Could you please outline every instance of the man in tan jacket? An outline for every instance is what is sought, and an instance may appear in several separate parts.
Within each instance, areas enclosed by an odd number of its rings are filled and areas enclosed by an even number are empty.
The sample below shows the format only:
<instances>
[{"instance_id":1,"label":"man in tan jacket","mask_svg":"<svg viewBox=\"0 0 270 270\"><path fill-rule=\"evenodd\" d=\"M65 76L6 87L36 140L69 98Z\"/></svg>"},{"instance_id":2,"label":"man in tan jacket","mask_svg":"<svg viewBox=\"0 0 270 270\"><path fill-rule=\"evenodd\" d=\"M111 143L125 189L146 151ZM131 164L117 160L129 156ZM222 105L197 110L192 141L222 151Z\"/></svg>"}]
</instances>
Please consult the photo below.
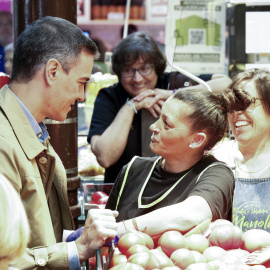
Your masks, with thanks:
<instances>
[{"instance_id":1,"label":"man in tan jacket","mask_svg":"<svg viewBox=\"0 0 270 270\"><path fill-rule=\"evenodd\" d=\"M15 267L22 269L80 269L80 263L95 255L97 249L101 247L107 240L116 237L116 218L118 211L102 210L93 210L89 211L82 234L77 240L69 243L63 242L63 230L72 230L74 226L67 198L67 181L65 171L61 161L50 144L46 128L42 121L47 118L63 122L75 101L84 99L84 85L90 78L94 60L99 54L96 45L88 38L82 32L77 26L63 19L52 17L45 17L31 24L18 38L14 52L13 69L10 85L5 85L0 91L0 172L11 182L21 198L27 214L31 232L27 251L20 260L16 262Z\"/></svg>"}]
</instances>

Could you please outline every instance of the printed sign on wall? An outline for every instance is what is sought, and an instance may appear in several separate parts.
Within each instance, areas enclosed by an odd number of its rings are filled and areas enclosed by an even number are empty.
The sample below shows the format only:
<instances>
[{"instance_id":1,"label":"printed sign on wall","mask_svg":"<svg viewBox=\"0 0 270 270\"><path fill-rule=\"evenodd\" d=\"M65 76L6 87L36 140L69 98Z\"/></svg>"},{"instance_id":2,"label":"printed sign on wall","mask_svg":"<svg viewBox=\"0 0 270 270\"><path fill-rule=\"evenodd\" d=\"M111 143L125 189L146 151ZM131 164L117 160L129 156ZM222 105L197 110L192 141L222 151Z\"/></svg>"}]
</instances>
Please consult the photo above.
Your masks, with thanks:
<instances>
[{"instance_id":1,"label":"printed sign on wall","mask_svg":"<svg viewBox=\"0 0 270 270\"><path fill-rule=\"evenodd\" d=\"M169 0L148 0L146 1L147 5L147 19L149 22L161 24L162 23L166 24L165 23L168 10L168 4Z\"/></svg>"},{"instance_id":2,"label":"printed sign on wall","mask_svg":"<svg viewBox=\"0 0 270 270\"><path fill-rule=\"evenodd\" d=\"M202 73L226 73L227 69L225 65L226 17L226 6L224 1L194 0L183 0L177 4L173 1L170 2L169 13L171 27L165 29L171 33L166 33L167 42L171 47L171 51L174 51L173 58L173 63L186 70L198 75Z\"/></svg>"}]
</instances>

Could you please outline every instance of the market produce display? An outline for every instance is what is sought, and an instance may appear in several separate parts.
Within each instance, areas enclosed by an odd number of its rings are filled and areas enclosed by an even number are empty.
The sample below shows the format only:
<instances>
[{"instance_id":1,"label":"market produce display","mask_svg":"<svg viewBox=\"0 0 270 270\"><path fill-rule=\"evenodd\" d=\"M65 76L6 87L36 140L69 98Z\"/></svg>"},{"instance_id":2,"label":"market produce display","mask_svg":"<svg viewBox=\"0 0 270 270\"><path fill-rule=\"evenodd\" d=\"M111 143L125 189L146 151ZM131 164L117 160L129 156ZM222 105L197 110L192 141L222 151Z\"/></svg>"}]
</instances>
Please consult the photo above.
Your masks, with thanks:
<instances>
[{"instance_id":1,"label":"market produce display","mask_svg":"<svg viewBox=\"0 0 270 270\"><path fill-rule=\"evenodd\" d=\"M90 202L88 203L93 204L102 205L106 205L107 201L108 201L109 195L102 191L99 191L95 192L92 196L92 198Z\"/></svg>"},{"instance_id":2,"label":"market produce display","mask_svg":"<svg viewBox=\"0 0 270 270\"><path fill-rule=\"evenodd\" d=\"M132 230L121 236L113 256L110 264L108 268L112 270L118 270L129 269L134 270L139 269L151 270L155 269L174 270L253 270L262 270L267 268L269 261L265 260L264 264L254 264L254 260L246 260L253 257L254 251L266 246L270 246L270 233L259 229L254 229L244 233L230 222L226 220L218 220L211 223L207 229L204 224L204 232L201 224L197 229L191 230L195 233L189 233L183 234L179 231L171 230L164 233L153 240L150 236L142 232Z\"/></svg>"}]
</instances>

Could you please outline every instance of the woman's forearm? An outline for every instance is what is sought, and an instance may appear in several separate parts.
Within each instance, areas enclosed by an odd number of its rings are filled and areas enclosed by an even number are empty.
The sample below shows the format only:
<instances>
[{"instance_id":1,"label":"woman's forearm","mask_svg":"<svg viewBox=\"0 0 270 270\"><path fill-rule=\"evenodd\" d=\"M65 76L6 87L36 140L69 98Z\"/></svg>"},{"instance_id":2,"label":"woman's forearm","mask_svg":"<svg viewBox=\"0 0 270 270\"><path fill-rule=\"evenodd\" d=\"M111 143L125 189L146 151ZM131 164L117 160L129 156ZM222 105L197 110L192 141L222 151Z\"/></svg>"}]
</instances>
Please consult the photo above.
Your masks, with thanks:
<instances>
[{"instance_id":1,"label":"woman's forearm","mask_svg":"<svg viewBox=\"0 0 270 270\"><path fill-rule=\"evenodd\" d=\"M134 110L129 106L126 103L121 109L116 116L114 120L111 124L105 131L102 135L96 135L92 137L91 142L91 147L92 151L96 156L99 163L102 167L107 168L117 162L123 153L127 143L127 141L133 120L134 116Z\"/></svg>"},{"instance_id":2,"label":"woman's forearm","mask_svg":"<svg viewBox=\"0 0 270 270\"><path fill-rule=\"evenodd\" d=\"M182 232L188 231L200 223L207 219L212 219L212 215L211 210L208 204L204 198L197 196L191 196L184 201L180 203L173 205L161 208L147 214L137 217L136 218L136 224L139 231L145 232L151 236L155 236L159 235L168 230L178 230ZM118 224L118 232L121 236L123 234L128 230L137 228L134 227L134 223L131 218L130 220L126 220Z\"/></svg>"}]
</instances>

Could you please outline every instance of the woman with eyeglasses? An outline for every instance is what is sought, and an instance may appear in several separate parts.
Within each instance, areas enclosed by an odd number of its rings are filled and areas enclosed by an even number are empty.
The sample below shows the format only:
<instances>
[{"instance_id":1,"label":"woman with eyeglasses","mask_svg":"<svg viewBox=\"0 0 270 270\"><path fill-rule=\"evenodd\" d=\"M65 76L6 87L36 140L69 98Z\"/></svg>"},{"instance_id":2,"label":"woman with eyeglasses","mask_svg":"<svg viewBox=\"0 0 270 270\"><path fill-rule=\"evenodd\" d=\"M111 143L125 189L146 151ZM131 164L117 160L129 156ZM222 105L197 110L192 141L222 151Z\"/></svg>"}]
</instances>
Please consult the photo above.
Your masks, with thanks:
<instances>
[{"instance_id":1,"label":"woman with eyeglasses","mask_svg":"<svg viewBox=\"0 0 270 270\"><path fill-rule=\"evenodd\" d=\"M174 72L168 73L164 72L166 67L166 59L159 49L155 41L149 34L140 32L135 32L120 42L116 48L112 57L112 69L119 79L119 83L107 88L101 89L96 99L89 132L88 137L88 141L91 145L92 150L101 166L105 168L105 183L113 183L122 167L129 162L134 155L145 156L151 156L152 154L149 147L150 141L149 127L160 114L161 108L165 100L172 95L176 89L195 84L190 79L183 75ZM231 81L227 76L219 74L205 74L198 77L208 82L211 88L215 92L219 92L227 87ZM204 88L198 85L197 88Z\"/></svg>"},{"instance_id":2,"label":"woman with eyeglasses","mask_svg":"<svg viewBox=\"0 0 270 270\"><path fill-rule=\"evenodd\" d=\"M218 159L228 163L233 170L235 177L235 188L233 208L233 222L244 231L252 229L260 229L270 231L270 135L270 73L268 70L256 69L251 69L238 74L233 79L228 91L231 91L236 96L248 94L246 101L251 100L249 107L244 110L238 110L232 111L229 115L229 125L236 140L226 141L219 145L212 152Z\"/></svg>"}]
</instances>

